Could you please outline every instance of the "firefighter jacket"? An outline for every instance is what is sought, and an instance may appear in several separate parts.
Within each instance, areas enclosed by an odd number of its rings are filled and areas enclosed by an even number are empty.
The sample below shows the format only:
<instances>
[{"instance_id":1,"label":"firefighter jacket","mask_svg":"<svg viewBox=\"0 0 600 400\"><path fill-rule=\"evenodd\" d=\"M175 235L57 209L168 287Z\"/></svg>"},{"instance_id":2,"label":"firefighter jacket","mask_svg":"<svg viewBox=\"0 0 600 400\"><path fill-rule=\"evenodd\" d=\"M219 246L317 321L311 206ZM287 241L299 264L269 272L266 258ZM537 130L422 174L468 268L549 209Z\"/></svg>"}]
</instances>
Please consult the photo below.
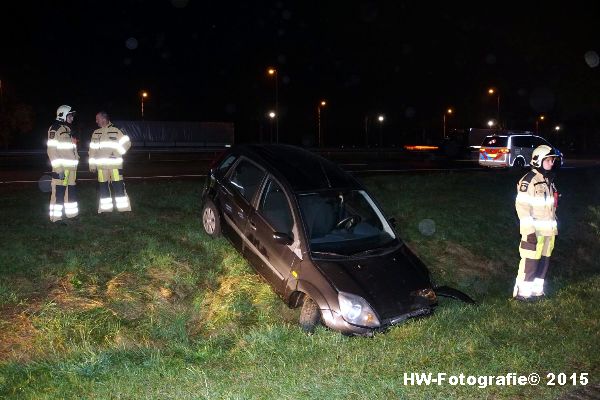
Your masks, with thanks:
<instances>
[{"instance_id":1,"label":"firefighter jacket","mask_svg":"<svg viewBox=\"0 0 600 400\"><path fill-rule=\"evenodd\" d=\"M71 130L69 125L59 121L55 121L48 131L47 152L53 171L59 173L68 170L76 171L79 160L79 156L77 152L77 148L76 144L71 136Z\"/></svg>"},{"instance_id":2,"label":"firefighter jacket","mask_svg":"<svg viewBox=\"0 0 600 400\"><path fill-rule=\"evenodd\" d=\"M90 169L121 169L123 165L123 156L131 146L130 138L111 123L105 127L97 129L93 132L90 143L89 154L89 165Z\"/></svg>"},{"instance_id":3,"label":"firefighter jacket","mask_svg":"<svg viewBox=\"0 0 600 400\"><path fill-rule=\"evenodd\" d=\"M517 185L517 195L515 205L518 216L520 220L520 235L528 235L534 233L538 236L552 236L558 233L557 227L556 210L558 195L555 185L549 178L544 176L540 171L534 169L521 178Z\"/></svg>"}]
</instances>

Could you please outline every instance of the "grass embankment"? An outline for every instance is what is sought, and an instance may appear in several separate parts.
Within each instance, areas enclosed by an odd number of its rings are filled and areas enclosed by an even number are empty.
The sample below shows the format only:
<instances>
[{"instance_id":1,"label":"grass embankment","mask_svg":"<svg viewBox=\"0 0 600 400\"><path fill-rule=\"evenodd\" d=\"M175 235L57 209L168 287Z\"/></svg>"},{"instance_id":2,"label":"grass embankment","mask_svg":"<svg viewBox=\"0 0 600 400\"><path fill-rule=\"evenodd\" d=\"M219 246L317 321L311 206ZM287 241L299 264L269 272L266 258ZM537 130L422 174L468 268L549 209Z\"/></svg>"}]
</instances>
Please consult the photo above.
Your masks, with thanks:
<instances>
[{"instance_id":1,"label":"grass embankment","mask_svg":"<svg viewBox=\"0 0 600 400\"><path fill-rule=\"evenodd\" d=\"M372 338L348 338L322 328L307 336L296 326L297 311L287 309L225 240L210 240L202 233L198 200L202 184L190 182L135 183L128 186L135 212L131 215L96 215L93 185L80 185L82 222L65 228L47 223L47 196L30 187L4 189L0 199L0 214L3 224L0 240L0 398L234 398L553 398L574 387L522 386L477 388L472 386L405 386L403 373L422 372L474 375L589 372L591 382L600 382L600 330L598 301L600 297L600 184L593 174L564 171L557 181L564 194L560 208L561 225L548 284L549 299L533 305L509 301L518 259L518 231L512 205L518 175L501 172L384 176L363 179L390 216L396 217L401 235L428 264L436 281L463 289L481 302L476 308L445 299L432 317L408 322Z\"/></svg>"}]
</instances>

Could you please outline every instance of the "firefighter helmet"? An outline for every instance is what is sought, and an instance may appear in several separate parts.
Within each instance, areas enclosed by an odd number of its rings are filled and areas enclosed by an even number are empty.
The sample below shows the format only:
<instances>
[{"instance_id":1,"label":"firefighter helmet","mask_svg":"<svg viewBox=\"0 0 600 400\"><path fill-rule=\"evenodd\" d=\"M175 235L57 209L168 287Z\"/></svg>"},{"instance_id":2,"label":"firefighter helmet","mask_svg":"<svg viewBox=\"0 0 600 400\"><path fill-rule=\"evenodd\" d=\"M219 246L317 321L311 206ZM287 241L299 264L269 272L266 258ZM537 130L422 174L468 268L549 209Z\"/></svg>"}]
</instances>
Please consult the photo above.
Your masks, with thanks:
<instances>
[{"instance_id":1,"label":"firefighter helmet","mask_svg":"<svg viewBox=\"0 0 600 400\"><path fill-rule=\"evenodd\" d=\"M542 166L543 159L550 157L559 157L553 148L547 145L541 145L534 149L532 154L531 165L534 167L538 168Z\"/></svg>"},{"instance_id":2,"label":"firefighter helmet","mask_svg":"<svg viewBox=\"0 0 600 400\"><path fill-rule=\"evenodd\" d=\"M67 115L72 114L76 113L75 112L70 106L66 105L61 105L57 110L56 112L58 121L65 122L66 120Z\"/></svg>"}]
</instances>

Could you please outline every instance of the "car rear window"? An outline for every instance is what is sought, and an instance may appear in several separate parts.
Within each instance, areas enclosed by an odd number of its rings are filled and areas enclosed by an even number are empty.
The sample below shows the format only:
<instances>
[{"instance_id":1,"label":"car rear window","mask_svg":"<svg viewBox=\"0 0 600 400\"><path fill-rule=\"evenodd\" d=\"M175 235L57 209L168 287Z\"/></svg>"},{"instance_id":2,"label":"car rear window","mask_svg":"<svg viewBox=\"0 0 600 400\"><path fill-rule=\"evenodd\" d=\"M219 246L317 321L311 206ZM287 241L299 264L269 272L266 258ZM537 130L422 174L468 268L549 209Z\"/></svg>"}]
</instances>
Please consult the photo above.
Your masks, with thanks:
<instances>
[{"instance_id":1,"label":"car rear window","mask_svg":"<svg viewBox=\"0 0 600 400\"><path fill-rule=\"evenodd\" d=\"M482 144L482 147L506 147L507 145L508 137L504 136L490 136L485 138Z\"/></svg>"}]
</instances>

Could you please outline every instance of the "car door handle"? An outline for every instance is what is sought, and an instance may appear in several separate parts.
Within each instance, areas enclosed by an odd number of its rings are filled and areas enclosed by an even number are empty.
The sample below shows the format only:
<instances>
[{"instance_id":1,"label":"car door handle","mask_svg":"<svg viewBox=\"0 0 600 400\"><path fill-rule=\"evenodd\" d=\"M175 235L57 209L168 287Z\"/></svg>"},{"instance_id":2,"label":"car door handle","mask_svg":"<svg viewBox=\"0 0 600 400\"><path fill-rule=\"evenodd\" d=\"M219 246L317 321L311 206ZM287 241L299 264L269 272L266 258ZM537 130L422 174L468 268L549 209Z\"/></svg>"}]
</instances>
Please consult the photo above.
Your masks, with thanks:
<instances>
[{"instance_id":1,"label":"car door handle","mask_svg":"<svg viewBox=\"0 0 600 400\"><path fill-rule=\"evenodd\" d=\"M257 230L256 224L255 224L253 220L249 220L249 225L252 230Z\"/></svg>"}]
</instances>

